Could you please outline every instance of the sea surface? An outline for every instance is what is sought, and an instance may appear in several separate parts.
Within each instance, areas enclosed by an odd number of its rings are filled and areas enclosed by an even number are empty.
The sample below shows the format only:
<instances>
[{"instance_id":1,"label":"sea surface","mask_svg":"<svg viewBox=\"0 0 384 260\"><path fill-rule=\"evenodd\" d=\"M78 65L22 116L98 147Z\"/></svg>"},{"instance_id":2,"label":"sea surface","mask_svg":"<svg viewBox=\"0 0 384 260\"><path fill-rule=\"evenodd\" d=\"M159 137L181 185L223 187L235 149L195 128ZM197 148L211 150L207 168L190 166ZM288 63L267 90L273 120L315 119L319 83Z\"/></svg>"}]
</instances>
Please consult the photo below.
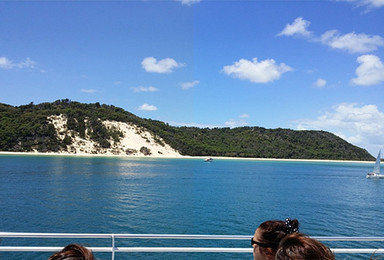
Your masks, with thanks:
<instances>
[{"instance_id":1,"label":"sea surface","mask_svg":"<svg viewBox=\"0 0 384 260\"><path fill-rule=\"evenodd\" d=\"M236 160L222 159L208 163L200 159L165 159L135 158L14 155L0 155L0 232L90 233L188 234L235 235L253 235L255 229L261 222L271 219L298 218L302 232L312 236L384 236L384 180L365 179L365 174L373 168L373 163ZM252 259L252 254L242 253L211 254L201 253L117 253L114 259ZM249 241L211 241L143 239L119 242L118 246L173 246L250 247ZM0 246L18 246L37 245L64 246L72 242L81 243L88 246L110 246L109 242L73 239L51 240L1 238ZM47 259L51 253L9 252L0 252L0 259ZM371 255L337 255L337 259L369 259ZM384 247L379 242L357 243L365 248ZM96 253L98 259L111 259L110 254ZM356 244L343 244L343 247L356 246ZM325 242L330 248L336 245Z\"/></svg>"}]
</instances>

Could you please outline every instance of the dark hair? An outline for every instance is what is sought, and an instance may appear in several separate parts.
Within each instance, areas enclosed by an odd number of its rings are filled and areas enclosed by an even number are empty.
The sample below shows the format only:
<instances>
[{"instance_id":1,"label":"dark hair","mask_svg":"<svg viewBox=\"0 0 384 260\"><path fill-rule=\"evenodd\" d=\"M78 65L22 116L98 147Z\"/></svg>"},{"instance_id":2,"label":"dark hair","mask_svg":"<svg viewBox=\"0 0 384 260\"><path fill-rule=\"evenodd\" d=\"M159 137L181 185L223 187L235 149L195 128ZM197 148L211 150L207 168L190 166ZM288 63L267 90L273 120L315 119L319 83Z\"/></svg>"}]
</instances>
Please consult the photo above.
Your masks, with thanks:
<instances>
[{"instance_id":1,"label":"dark hair","mask_svg":"<svg viewBox=\"0 0 384 260\"><path fill-rule=\"evenodd\" d=\"M275 260L315 260L334 260L335 258L333 254L330 249L320 242L303 234L298 233L294 233L286 236L280 243L279 248L275 256Z\"/></svg>"},{"instance_id":2,"label":"dark hair","mask_svg":"<svg viewBox=\"0 0 384 260\"><path fill-rule=\"evenodd\" d=\"M277 250L278 246L280 242L286 235L291 233L294 232L298 232L299 225L299 221L296 219L292 220L288 218L284 221L276 220L271 220L263 222L258 228L260 230L259 235L260 233L260 238L259 236L260 241L258 242L264 243L270 245L271 249Z\"/></svg>"},{"instance_id":3,"label":"dark hair","mask_svg":"<svg viewBox=\"0 0 384 260\"><path fill-rule=\"evenodd\" d=\"M92 251L80 245L74 244L69 244L59 252L56 253L49 257L48 260L95 260Z\"/></svg>"}]
</instances>

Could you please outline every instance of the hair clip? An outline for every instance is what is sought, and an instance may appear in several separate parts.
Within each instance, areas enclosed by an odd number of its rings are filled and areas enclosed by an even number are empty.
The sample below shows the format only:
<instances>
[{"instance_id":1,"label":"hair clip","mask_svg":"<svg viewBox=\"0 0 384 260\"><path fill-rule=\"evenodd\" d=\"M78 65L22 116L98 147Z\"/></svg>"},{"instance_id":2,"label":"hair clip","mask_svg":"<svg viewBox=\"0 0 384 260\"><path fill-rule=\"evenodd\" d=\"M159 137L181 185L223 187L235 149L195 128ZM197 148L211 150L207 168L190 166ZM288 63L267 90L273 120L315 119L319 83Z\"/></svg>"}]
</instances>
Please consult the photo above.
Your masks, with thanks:
<instances>
[{"instance_id":1,"label":"hair clip","mask_svg":"<svg viewBox=\"0 0 384 260\"><path fill-rule=\"evenodd\" d=\"M286 229L286 233L288 234L296 232L298 232L298 227L296 226L294 226L294 224L290 218L286 218L285 221Z\"/></svg>"}]
</instances>

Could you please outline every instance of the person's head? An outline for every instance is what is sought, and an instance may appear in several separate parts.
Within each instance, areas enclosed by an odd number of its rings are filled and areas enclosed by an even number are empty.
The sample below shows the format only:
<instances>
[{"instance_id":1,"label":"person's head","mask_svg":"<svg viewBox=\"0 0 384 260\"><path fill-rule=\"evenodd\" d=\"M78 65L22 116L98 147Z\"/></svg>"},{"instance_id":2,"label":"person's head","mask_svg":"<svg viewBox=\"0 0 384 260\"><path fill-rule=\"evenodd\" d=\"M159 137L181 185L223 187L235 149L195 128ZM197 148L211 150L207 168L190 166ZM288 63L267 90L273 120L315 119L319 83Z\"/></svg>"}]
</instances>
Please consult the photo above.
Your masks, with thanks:
<instances>
[{"instance_id":1,"label":"person's head","mask_svg":"<svg viewBox=\"0 0 384 260\"><path fill-rule=\"evenodd\" d=\"M280 242L278 250L275 257L275 260L334 260L335 258L333 254L330 249L320 242L303 234L297 233L292 234L288 235Z\"/></svg>"},{"instance_id":2,"label":"person's head","mask_svg":"<svg viewBox=\"0 0 384 260\"><path fill-rule=\"evenodd\" d=\"M290 220L288 217L285 221L275 220L271 220L263 222L256 230L254 236L252 237L251 244L253 248L253 252L254 260L273 260L280 241L288 234L298 231L299 223L297 219Z\"/></svg>"},{"instance_id":3,"label":"person's head","mask_svg":"<svg viewBox=\"0 0 384 260\"><path fill-rule=\"evenodd\" d=\"M65 248L49 257L48 260L95 260L92 251L80 245L74 244L70 244L65 247Z\"/></svg>"}]
</instances>

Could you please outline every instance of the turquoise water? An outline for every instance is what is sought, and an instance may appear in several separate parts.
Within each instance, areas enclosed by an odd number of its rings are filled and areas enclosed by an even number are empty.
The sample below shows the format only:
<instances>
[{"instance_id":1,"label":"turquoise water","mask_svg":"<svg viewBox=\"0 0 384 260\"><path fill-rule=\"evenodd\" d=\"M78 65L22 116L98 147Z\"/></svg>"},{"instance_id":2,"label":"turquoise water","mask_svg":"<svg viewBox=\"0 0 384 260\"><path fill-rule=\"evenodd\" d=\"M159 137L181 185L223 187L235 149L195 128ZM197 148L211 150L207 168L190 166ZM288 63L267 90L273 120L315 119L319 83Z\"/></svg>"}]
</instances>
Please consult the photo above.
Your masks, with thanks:
<instances>
[{"instance_id":1,"label":"turquoise water","mask_svg":"<svg viewBox=\"0 0 384 260\"><path fill-rule=\"evenodd\" d=\"M365 178L366 172L372 169L373 164L353 163L297 162L230 160L216 160L208 164L199 159L132 159L105 157L33 156L0 155L0 231L16 232L115 233L201 234L230 235L252 235L256 227L265 220L272 219L297 218L301 223L301 231L313 236L384 236L383 218L384 208L384 180L370 180ZM252 259L252 254L130 254L118 253L115 259ZM125 246L222 246L249 247L249 241L227 242L220 244L216 241L166 241L143 240L121 243ZM12 253L0 252L0 259L45 259L51 254L43 253ZM23 240L4 239L0 240L0 246L17 245ZM98 246L97 242L66 240L60 242L63 246L70 242L79 242L91 246ZM338 259L355 259L359 256L339 256ZM98 254L99 259L110 259L110 255ZM369 255L363 255L360 259L369 259ZM57 240L48 243L58 246Z\"/></svg>"}]
</instances>

